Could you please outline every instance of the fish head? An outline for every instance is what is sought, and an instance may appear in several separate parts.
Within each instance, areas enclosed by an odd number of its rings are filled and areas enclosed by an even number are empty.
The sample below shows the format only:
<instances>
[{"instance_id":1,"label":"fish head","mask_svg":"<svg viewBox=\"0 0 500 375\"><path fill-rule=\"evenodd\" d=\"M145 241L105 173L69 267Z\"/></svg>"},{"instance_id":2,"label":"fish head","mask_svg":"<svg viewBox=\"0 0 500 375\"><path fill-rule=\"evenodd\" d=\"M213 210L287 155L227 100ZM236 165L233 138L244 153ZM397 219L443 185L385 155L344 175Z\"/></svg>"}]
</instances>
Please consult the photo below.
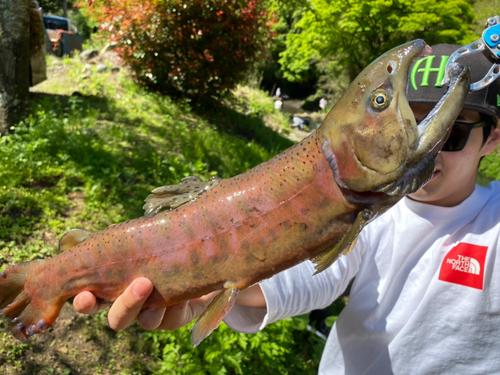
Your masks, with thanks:
<instances>
[{"instance_id":1,"label":"fish head","mask_svg":"<svg viewBox=\"0 0 500 375\"><path fill-rule=\"evenodd\" d=\"M408 78L411 65L417 58L429 55L433 50L422 40L415 40L388 51L366 67L350 85L340 100L330 112L317 132L322 145L322 151L332 167L336 181L341 187L357 192L375 191L390 194L409 194L421 188L432 176L436 157L464 103L470 82L470 75L466 66L457 64L452 68L450 73L453 78L449 90L421 124L417 123L406 96Z\"/></svg>"}]
</instances>

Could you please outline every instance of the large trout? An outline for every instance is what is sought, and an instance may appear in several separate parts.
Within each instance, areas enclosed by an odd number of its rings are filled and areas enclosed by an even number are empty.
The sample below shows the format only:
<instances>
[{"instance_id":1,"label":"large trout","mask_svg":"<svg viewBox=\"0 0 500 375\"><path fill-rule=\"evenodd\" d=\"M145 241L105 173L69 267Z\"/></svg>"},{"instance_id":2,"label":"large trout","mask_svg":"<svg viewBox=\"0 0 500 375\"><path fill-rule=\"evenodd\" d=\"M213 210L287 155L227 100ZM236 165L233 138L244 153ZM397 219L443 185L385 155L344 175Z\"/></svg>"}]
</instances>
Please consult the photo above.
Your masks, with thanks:
<instances>
[{"instance_id":1,"label":"large trout","mask_svg":"<svg viewBox=\"0 0 500 375\"><path fill-rule=\"evenodd\" d=\"M95 233L78 230L68 232L60 241L61 254L53 258L14 265L0 274L0 311L8 319L14 336L21 340L45 331L53 324L66 300L83 291L91 291L101 301L113 302L135 278L143 276L152 280L155 288L144 307L157 308L196 298L216 290L221 290L197 322L192 331L192 341L195 346L215 329L232 307L239 291L307 259L314 260L318 273L332 264L339 256L352 248L361 229L407 194L415 192L432 177L436 157L462 107L468 91L470 78L466 66L452 66L450 87L439 103L418 126L406 98L408 69L415 58L430 54L431 50L422 40L416 40L389 51L370 64L352 83L318 130L297 144L270 160L242 174L229 179L206 182L193 177L185 179L178 185L158 188L146 200L144 217L116 225Z\"/></svg>"}]
</instances>

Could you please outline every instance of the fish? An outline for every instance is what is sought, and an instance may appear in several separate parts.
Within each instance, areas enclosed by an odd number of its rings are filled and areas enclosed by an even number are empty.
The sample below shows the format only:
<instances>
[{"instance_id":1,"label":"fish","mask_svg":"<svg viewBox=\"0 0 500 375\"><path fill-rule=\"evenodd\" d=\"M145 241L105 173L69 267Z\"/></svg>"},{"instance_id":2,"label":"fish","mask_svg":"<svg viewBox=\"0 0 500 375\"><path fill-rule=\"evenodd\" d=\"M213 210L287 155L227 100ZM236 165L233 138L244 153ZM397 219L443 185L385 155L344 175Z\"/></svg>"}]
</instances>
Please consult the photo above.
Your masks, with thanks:
<instances>
[{"instance_id":1,"label":"fish","mask_svg":"<svg viewBox=\"0 0 500 375\"><path fill-rule=\"evenodd\" d=\"M470 71L465 65L455 64L451 67L449 89L425 119L417 124L406 97L408 72L414 59L431 54L431 50L423 40L415 40L388 51L366 67L350 85L319 128L301 141L268 161L232 178L204 181L197 177L185 177L179 184L156 188L146 199L144 216L94 232L77 229L67 232L59 241L60 254L51 258L13 265L0 273L0 313L7 321L13 336L22 341L48 330L54 323L64 303L80 292L91 291L100 302L112 303L136 277L144 276L151 280L155 288L143 306L152 309L168 306L219 291L192 329L192 345L196 346L216 328L233 306L240 291L308 259L315 263L316 273L324 271L339 257L352 249L360 232L367 224L386 211L405 195L416 191L432 178L436 158L466 98L470 82Z\"/></svg>"}]
</instances>

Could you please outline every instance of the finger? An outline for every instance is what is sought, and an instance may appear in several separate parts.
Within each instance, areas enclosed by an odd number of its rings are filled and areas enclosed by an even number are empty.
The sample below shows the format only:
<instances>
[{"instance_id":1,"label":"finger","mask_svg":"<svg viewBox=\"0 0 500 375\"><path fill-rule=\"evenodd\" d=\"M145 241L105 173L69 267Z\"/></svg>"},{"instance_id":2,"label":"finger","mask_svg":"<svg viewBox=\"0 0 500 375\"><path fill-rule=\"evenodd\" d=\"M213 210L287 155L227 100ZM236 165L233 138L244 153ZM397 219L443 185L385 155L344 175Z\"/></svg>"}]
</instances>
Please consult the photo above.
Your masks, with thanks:
<instances>
[{"instance_id":1,"label":"finger","mask_svg":"<svg viewBox=\"0 0 500 375\"><path fill-rule=\"evenodd\" d=\"M188 324L192 321L200 316L204 312L211 301L218 291L216 291L199 298L200 299L195 299L167 307L164 315L163 320L157 329L168 330L175 330Z\"/></svg>"},{"instance_id":2,"label":"finger","mask_svg":"<svg viewBox=\"0 0 500 375\"><path fill-rule=\"evenodd\" d=\"M100 307L95 297L91 292L87 291L80 293L75 297L73 301L73 305L76 311L80 313L93 315L98 312Z\"/></svg>"},{"instance_id":3,"label":"finger","mask_svg":"<svg viewBox=\"0 0 500 375\"><path fill-rule=\"evenodd\" d=\"M144 329L148 330L152 330L157 329L163 320L166 309L164 306L163 308L153 309L145 309L140 312L138 318L138 322L140 326Z\"/></svg>"},{"instance_id":4,"label":"finger","mask_svg":"<svg viewBox=\"0 0 500 375\"><path fill-rule=\"evenodd\" d=\"M150 280L141 277L133 281L125 291L116 300L113 304L108 314L108 323L111 329L118 331L126 328L135 322L145 302L153 290L153 285Z\"/></svg>"}]
</instances>

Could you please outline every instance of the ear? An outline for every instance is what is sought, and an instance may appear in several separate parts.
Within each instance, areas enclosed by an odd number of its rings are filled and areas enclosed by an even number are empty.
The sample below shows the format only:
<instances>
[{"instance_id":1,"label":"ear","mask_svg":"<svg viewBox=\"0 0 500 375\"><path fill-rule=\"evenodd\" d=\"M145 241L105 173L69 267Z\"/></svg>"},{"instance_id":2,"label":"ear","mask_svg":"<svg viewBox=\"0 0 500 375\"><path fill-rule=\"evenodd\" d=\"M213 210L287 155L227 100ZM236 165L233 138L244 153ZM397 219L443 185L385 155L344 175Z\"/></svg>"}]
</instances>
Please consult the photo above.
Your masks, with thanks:
<instances>
[{"instance_id":1,"label":"ear","mask_svg":"<svg viewBox=\"0 0 500 375\"><path fill-rule=\"evenodd\" d=\"M492 131L488 139L484 145L481 150L481 156L483 156L489 154L495 150L498 146L500 143L500 120L499 120L496 128L492 130Z\"/></svg>"}]
</instances>

